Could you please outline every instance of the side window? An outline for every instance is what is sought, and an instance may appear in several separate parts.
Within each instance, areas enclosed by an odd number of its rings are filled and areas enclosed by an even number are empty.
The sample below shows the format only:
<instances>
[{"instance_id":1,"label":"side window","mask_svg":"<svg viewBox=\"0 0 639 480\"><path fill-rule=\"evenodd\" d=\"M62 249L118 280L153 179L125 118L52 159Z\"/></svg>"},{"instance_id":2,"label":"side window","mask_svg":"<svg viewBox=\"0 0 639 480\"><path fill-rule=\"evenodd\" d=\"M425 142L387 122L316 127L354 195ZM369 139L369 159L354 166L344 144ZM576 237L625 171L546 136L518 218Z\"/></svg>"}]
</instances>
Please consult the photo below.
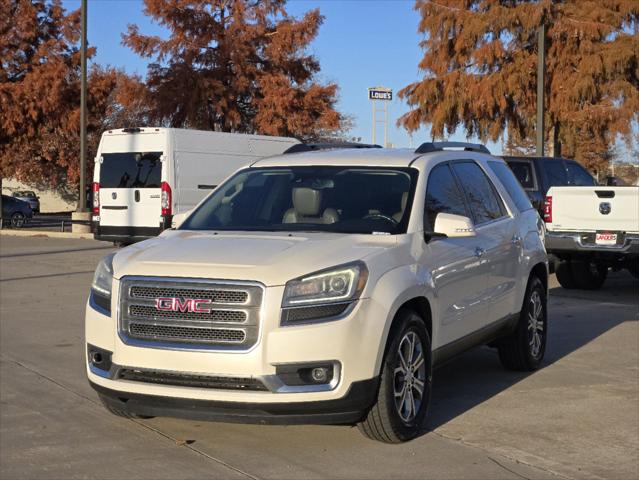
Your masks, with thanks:
<instances>
[{"instance_id":1,"label":"side window","mask_svg":"<svg viewBox=\"0 0 639 480\"><path fill-rule=\"evenodd\" d=\"M505 163L494 161L489 161L488 164L493 173L497 176L517 207L520 212L522 212L533 208L533 207L527 195L513 173Z\"/></svg>"},{"instance_id":2,"label":"side window","mask_svg":"<svg viewBox=\"0 0 639 480\"><path fill-rule=\"evenodd\" d=\"M478 225L500 218L505 215L506 211L491 182L487 176L477 164L473 162L460 162L458 163L453 163L452 167L460 181L465 192L474 219L474 223Z\"/></svg>"},{"instance_id":3,"label":"side window","mask_svg":"<svg viewBox=\"0 0 639 480\"><path fill-rule=\"evenodd\" d=\"M577 186L595 186L596 184L594 179L582 166L575 162L571 161L566 161L566 167L568 174L569 184Z\"/></svg>"},{"instance_id":4,"label":"side window","mask_svg":"<svg viewBox=\"0 0 639 480\"><path fill-rule=\"evenodd\" d=\"M535 183L533 170L531 162L513 161L508 161L508 165L519 182L524 189L529 190L535 190Z\"/></svg>"},{"instance_id":5,"label":"side window","mask_svg":"<svg viewBox=\"0 0 639 480\"><path fill-rule=\"evenodd\" d=\"M544 168L545 172L548 182L548 187L555 186L564 186L568 184L568 179L566 169L563 160L555 159L545 159L544 162Z\"/></svg>"},{"instance_id":6,"label":"side window","mask_svg":"<svg viewBox=\"0 0 639 480\"><path fill-rule=\"evenodd\" d=\"M438 213L446 213L469 216L465 204L463 195L448 165L446 164L441 164L432 169L429 175L426 192L425 205L425 220L424 229L433 231L434 227L435 219Z\"/></svg>"}]
</instances>

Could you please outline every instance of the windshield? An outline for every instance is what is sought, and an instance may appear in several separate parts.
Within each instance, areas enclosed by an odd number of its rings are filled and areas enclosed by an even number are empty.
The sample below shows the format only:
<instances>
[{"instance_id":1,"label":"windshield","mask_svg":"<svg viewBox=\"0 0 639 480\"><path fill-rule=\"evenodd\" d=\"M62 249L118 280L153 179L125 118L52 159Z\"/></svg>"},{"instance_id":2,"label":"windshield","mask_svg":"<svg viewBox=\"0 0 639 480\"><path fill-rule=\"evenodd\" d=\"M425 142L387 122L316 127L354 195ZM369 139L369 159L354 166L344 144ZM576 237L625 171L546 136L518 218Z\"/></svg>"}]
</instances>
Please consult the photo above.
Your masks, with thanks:
<instances>
[{"instance_id":1,"label":"windshield","mask_svg":"<svg viewBox=\"0 0 639 480\"><path fill-rule=\"evenodd\" d=\"M160 188L161 178L161 162L160 158L163 152L125 152L121 153L103 153L100 169L100 186L103 188Z\"/></svg>"},{"instance_id":2,"label":"windshield","mask_svg":"<svg viewBox=\"0 0 639 480\"><path fill-rule=\"evenodd\" d=\"M416 170L408 168L316 167L286 167L288 168L249 169L239 172L221 186L181 225L180 230L291 231L314 231L352 233L377 233L398 234L406 231L417 174Z\"/></svg>"},{"instance_id":3,"label":"windshield","mask_svg":"<svg viewBox=\"0 0 639 480\"><path fill-rule=\"evenodd\" d=\"M16 191L18 192L14 192L13 195L15 197L22 197L35 198L36 196L34 192L30 191Z\"/></svg>"}]
</instances>

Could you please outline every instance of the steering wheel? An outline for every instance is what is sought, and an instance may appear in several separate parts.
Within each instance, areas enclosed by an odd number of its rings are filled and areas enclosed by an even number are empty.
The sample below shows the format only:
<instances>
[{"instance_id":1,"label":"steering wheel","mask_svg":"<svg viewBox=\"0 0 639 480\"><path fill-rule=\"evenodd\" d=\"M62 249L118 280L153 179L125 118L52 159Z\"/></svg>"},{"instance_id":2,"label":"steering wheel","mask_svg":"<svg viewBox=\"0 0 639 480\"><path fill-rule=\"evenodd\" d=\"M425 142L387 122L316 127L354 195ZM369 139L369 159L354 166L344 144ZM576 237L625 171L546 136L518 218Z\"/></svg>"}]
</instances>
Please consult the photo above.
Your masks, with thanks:
<instances>
[{"instance_id":1,"label":"steering wheel","mask_svg":"<svg viewBox=\"0 0 639 480\"><path fill-rule=\"evenodd\" d=\"M379 213L370 213L363 217L363 219L381 219L389 222L393 224L394 226L398 224L398 222L394 219L393 218L383 214Z\"/></svg>"}]
</instances>

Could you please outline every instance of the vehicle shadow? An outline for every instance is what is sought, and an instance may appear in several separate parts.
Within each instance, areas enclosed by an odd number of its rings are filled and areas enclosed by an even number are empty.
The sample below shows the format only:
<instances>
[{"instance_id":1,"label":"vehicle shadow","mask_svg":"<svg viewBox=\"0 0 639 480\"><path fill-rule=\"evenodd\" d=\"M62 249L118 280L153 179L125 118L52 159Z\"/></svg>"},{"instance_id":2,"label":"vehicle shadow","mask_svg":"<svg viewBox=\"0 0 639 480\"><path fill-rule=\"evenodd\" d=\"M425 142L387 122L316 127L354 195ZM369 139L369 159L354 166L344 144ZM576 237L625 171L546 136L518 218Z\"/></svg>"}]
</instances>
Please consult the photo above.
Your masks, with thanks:
<instances>
[{"instance_id":1,"label":"vehicle shadow","mask_svg":"<svg viewBox=\"0 0 639 480\"><path fill-rule=\"evenodd\" d=\"M542 369L547 367L560 360L625 321L639 321L639 295L634 295L639 282L625 273L615 275L610 283L598 292L567 291L559 287L551 288L549 302L549 337ZM512 372L503 368L499 360L497 350L485 346L466 353L434 371L433 391L426 432L431 431L443 425L523 380L535 372ZM637 305L632 315L628 313L628 305ZM615 315L616 309L623 310L624 314ZM622 294L612 298L612 292L620 293Z\"/></svg>"}]
</instances>

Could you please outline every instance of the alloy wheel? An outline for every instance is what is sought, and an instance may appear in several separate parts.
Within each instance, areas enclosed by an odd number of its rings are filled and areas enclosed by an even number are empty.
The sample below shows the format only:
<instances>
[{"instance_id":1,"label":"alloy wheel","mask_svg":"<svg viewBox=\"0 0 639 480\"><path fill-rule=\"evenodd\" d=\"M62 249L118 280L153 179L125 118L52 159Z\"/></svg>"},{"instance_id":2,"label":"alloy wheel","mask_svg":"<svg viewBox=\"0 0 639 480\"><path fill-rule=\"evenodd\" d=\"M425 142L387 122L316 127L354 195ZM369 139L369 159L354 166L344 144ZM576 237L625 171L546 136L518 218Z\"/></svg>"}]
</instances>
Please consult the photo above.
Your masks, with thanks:
<instances>
[{"instance_id":1,"label":"alloy wheel","mask_svg":"<svg viewBox=\"0 0 639 480\"><path fill-rule=\"evenodd\" d=\"M18 212L17 212L12 215L11 219L11 223L12 227L17 228L21 228L24 224L25 218L23 214Z\"/></svg>"},{"instance_id":2,"label":"alloy wheel","mask_svg":"<svg viewBox=\"0 0 639 480\"><path fill-rule=\"evenodd\" d=\"M423 345L421 339L417 333L411 330L405 334L399 344L397 352L397 364L394 370L394 397L396 409L401 419L407 423L415 419L419 412L425 396L426 380L426 368Z\"/></svg>"},{"instance_id":3,"label":"alloy wheel","mask_svg":"<svg viewBox=\"0 0 639 480\"><path fill-rule=\"evenodd\" d=\"M530 351L531 355L535 358L539 357L542 347L543 341L543 337L545 334L544 315L542 299L538 291L534 290L531 295L530 299L530 303L528 311L528 336Z\"/></svg>"}]
</instances>

